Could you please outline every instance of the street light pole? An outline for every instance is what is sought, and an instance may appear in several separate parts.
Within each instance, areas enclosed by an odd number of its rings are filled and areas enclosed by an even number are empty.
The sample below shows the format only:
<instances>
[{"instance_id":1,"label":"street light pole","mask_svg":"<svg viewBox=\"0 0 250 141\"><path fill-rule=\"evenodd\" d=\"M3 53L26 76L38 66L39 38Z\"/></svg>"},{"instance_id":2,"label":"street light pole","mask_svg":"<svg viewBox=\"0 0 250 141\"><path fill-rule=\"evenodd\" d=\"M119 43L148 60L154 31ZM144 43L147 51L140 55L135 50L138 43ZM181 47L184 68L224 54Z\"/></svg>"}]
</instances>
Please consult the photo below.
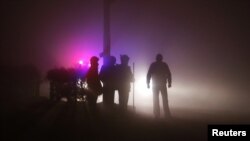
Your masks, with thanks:
<instances>
[{"instance_id":1,"label":"street light pole","mask_svg":"<svg viewBox=\"0 0 250 141\"><path fill-rule=\"evenodd\" d=\"M110 56L111 48L111 41L110 26L110 7L112 3L115 0L104 0L103 3L104 17L103 21L104 19L104 25L103 40L103 51L101 55L101 56L105 58L106 56Z\"/></svg>"}]
</instances>

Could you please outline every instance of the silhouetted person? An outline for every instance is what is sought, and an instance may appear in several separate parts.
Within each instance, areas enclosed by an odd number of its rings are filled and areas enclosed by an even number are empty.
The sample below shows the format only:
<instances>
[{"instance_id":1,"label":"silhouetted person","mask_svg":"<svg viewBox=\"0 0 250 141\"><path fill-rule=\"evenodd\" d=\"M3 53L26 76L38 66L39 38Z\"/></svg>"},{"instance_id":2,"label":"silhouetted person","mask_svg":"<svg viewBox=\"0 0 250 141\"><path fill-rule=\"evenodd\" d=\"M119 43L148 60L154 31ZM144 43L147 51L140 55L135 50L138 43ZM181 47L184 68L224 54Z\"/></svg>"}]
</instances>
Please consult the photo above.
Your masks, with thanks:
<instances>
[{"instance_id":1,"label":"silhouetted person","mask_svg":"<svg viewBox=\"0 0 250 141\"><path fill-rule=\"evenodd\" d=\"M114 95L116 87L115 85L116 75L116 68L115 64L116 62L116 58L113 56L106 56L108 57L104 59L106 60L101 68L100 73L100 78L103 83L103 102L104 106L109 108L113 108L114 104Z\"/></svg>"},{"instance_id":2,"label":"silhouetted person","mask_svg":"<svg viewBox=\"0 0 250 141\"><path fill-rule=\"evenodd\" d=\"M96 108L96 102L98 97L102 92L102 88L100 79L98 73L98 65L99 58L95 56L93 56L92 58L91 56L90 63L91 65L86 75L86 80L88 87L87 99L90 111L93 113L95 113L97 109Z\"/></svg>"},{"instance_id":3,"label":"silhouetted person","mask_svg":"<svg viewBox=\"0 0 250 141\"><path fill-rule=\"evenodd\" d=\"M129 97L130 87L130 83L133 82L134 79L133 76L130 66L128 66L129 58L127 55L122 55L120 56L121 64L117 65L117 86L119 97L119 105L122 110L126 110L127 108L128 101Z\"/></svg>"},{"instance_id":4,"label":"silhouetted person","mask_svg":"<svg viewBox=\"0 0 250 141\"><path fill-rule=\"evenodd\" d=\"M165 117L171 117L168 102L168 97L166 84L168 83L168 87L170 88L172 82L170 69L166 63L162 61L163 59L162 55L161 54L157 54L156 58L156 62L153 62L150 66L147 75L147 87L150 88L150 80L152 77L153 95L153 105L155 117L158 118L160 115L159 95L159 92L161 92L163 101L163 107L165 115Z\"/></svg>"}]
</instances>

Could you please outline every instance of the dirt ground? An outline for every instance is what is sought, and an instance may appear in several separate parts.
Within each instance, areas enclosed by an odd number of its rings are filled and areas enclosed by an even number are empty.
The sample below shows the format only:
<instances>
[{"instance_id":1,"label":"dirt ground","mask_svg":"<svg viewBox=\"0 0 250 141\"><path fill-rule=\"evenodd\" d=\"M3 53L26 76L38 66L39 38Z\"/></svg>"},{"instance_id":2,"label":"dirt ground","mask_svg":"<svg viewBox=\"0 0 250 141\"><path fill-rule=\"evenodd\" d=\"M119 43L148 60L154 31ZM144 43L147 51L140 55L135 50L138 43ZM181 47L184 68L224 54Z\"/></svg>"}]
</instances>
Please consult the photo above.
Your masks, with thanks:
<instances>
[{"instance_id":1,"label":"dirt ground","mask_svg":"<svg viewBox=\"0 0 250 141\"><path fill-rule=\"evenodd\" d=\"M85 140L110 141L134 140L147 141L169 140L174 141L185 140L200 141L207 140L207 124L249 124L249 116L230 115L229 113L221 113L210 115L206 115L203 113L197 114L197 112L188 111L184 109L176 109L176 114L170 119L161 118L156 120L155 118L145 116L133 111L131 107L130 107L128 112L120 112L117 107L115 110L109 112L104 110L102 104L98 104L99 113L91 115L88 109L86 103L82 102L73 103L69 103L61 101L57 102L53 102L43 97L35 97L23 100L13 100L1 102L1 141L14 140L23 140L27 141L30 140L34 141L41 140L41 141L54 140L87 141Z\"/></svg>"}]
</instances>

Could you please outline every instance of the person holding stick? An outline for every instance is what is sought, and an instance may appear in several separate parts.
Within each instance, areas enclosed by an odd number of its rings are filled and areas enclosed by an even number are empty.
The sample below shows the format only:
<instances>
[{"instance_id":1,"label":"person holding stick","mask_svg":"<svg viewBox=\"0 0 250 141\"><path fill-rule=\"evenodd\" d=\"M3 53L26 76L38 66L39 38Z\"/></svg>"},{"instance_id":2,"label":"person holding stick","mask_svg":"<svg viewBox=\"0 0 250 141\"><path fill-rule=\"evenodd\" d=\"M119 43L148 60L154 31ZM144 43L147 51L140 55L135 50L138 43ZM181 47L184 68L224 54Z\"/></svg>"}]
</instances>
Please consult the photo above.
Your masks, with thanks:
<instances>
[{"instance_id":1,"label":"person holding stick","mask_svg":"<svg viewBox=\"0 0 250 141\"><path fill-rule=\"evenodd\" d=\"M120 55L121 64L117 65L117 86L119 98L119 106L122 111L126 111L127 109L128 102L130 89L131 88L130 83L134 82L134 77L131 70L130 66L128 65L129 61L129 57L126 55Z\"/></svg>"}]
</instances>

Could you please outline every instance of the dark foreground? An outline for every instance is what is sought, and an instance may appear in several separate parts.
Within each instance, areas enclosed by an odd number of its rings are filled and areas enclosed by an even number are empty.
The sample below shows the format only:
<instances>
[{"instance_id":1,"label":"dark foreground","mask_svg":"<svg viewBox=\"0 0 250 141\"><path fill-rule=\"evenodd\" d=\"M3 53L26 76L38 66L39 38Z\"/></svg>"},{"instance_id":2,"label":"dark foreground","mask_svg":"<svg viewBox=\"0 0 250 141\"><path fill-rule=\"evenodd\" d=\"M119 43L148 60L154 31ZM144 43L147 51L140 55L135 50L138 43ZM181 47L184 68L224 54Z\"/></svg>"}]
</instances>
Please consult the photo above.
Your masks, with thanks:
<instances>
[{"instance_id":1,"label":"dark foreground","mask_svg":"<svg viewBox=\"0 0 250 141\"><path fill-rule=\"evenodd\" d=\"M157 120L139 115L130 110L126 113L121 113L116 111L112 112L104 112L101 104L98 105L100 110L99 114L95 115L91 115L87 109L86 104L83 102L74 103L58 102L51 102L45 98L37 97L24 100L16 100L6 101L1 103L1 141L10 140L22 140L26 141L31 140L35 141L60 140L79 141L88 140L109 141L146 140L144 141L150 140L154 141L163 140L168 140L172 141L179 140L187 140L198 141L207 140L207 124L216 123L216 120L198 119L189 119L173 117L173 119L169 120L161 119ZM238 123L242 122L245 123L248 121L239 119L237 120L229 120L229 123ZM224 120L220 119L217 123Z\"/></svg>"}]
</instances>

